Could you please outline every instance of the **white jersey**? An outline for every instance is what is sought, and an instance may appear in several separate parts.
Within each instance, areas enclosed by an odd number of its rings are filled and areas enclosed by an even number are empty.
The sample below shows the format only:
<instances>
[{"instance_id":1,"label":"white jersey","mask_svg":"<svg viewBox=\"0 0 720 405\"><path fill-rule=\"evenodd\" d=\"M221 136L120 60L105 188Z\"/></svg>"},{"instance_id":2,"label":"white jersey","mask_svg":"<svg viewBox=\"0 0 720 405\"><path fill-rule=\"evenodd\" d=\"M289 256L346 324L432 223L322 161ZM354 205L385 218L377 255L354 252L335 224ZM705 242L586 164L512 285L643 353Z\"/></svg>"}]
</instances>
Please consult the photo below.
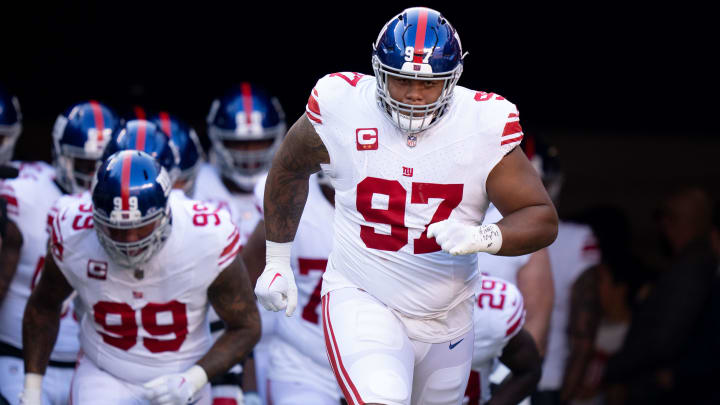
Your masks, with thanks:
<instances>
[{"instance_id":1,"label":"white jersey","mask_svg":"<svg viewBox=\"0 0 720 405\"><path fill-rule=\"evenodd\" d=\"M430 343L446 342L468 332L472 326L472 306L473 286L477 279L477 255L452 256L442 251L433 239L426 238L427 225L450 217L468 224L480 224L489 203L485 189L486 177L504 155L520 143L522 136L516 106L501 97L457 87L447 111L437 125L415 136L409 136L395 127L377 105L375 77L352 73L335 73L319 80L309 99L306 114L329 152L330 163L322 166L336 190L334 246L324 278L323 293L345 287L360 287L390 307L403 321L411 338Z\"/></svg>"},{"instance_id":2,"label":"white jersey","mask_svg":"<svg viewBox=\"0 0 720 405\"><path fill-rule=\"evenodd\" d=\"M26 304L32 290L39 280L47 252L48 232L48 223L53 202L61 196L62 192L54 182L54 169L42 162L24 163L19 166L20 172L18 178L5 180L0 185L0 196L7 201L8 216L17 226L23 238L23 242L15 275L10 283L5 299L0 304L0 341L18 348L22 348L22 320ZM73 316L71 305L69 300L63 308L57 340L50 358L55 361L72 362L76 360L79 345L78 340L78 325Z\"/></svg>"},{"instance_id":3,"label":"white jersey","mask_svg":"<svg viewBox=\"0 0 720 405\"><path fill-rule=\"evenodd\" d=\"M561 221L559 225L557 238L548 248L553 276L555 295L549 331L547 348L543 364L542 376L538 386L540 390L556 390L561 387L564 374L566 360L569 353L569 346L567 332L570 310L570 295L573 284L581 273L589 267L598 263L600 256L592 230L589 226Z\"/></svg>"},{"instance_id":4,"label":"white jersey","mask_svg":"<svg viewBox=\"0 0 720 405\"><path fill-rule=\"evenodd\" d=\"M323 194L317 180L317 175L311 175L309 182L308 197L291 250L291 263L298 291L297 313L293 317L278 316L275 331L277 338L270 347L271 364L269 376L272 381L298 381L310 384L330 396L334 396L339 399L341 395L327 357L323 330L321 320L321 294L322 276L325 270L333 243L333 227L334 207ZM265 179L261 179L255 190L256 197L261 201L264 191Z\"/></svg>"},{"instance_id":5,"label":"white jersey","mask_svg":"<svg viewBox=\"0 0 720 405\"><path fill-rule=\"evenodd\" d=\"M527 264L530 258L530 254L518 256L498 256L485 253L478 253L478 268L481 274L493 276L510 282L517 285L517 274L520 269ZM495 206L491 204L487 211L483 222L486 224L498 223L503 217Z\"/></svg>"},{"instance_id":6,"label":"white jersey","mask_svg":"<svg viewBox=\"0 0 720 405\"><path fill-rule=\"evenodd\" d=\"M261 217L261 209L257 204L256 200L252 192L246 193L231 193L223 183L220 175L216 167L205 162L200 168L197 176L193 199L208 202L230 211L233 221L239 229L241 237L240 241L242 245L246 244L247 240L254 230Z\"/></svg>"},{"instance_id":7,"label":"white jersey","mask_svg":"<svg viewBox=\"0 0 720 405\"><path fill-rule=\"evenodd\" d=\"M75 288L84 309L81 321L80 341L83 352L97 367L120 379L137 384L144 383L161 375L182 372L192 365L207 352L212 344L206 317L208 306L207 289L221 271L231 263L239 251L239 233L224 209L209 213L207 207L197 201L171 198L172 232L160 251L138 269L127 269L115 265L100 244L92 224L92 207L82 201L68 203L60 198L58 213L52 225L52 253L58 266L70 284ZM87 223L89 227L78 227L73 225Z\"/></svg>"},{"instance_id":8,"label":"white jersey","mask_svg":"<svg viewBox=\"0 0 720 405\"><path fill-rule=\"evenodd\" d=\"M474 314L475 327L474 332L474 346L472 368L480 374L481 384L481 403L487 402L490 398L490 384L489 377L492 372L495 360L500 357L506 344L522 329L525 319L525 309L522 295L516 286L499 278L488 276L483 276L482 281L476 286L477 304Z\"/></svg>"}]
</instances>

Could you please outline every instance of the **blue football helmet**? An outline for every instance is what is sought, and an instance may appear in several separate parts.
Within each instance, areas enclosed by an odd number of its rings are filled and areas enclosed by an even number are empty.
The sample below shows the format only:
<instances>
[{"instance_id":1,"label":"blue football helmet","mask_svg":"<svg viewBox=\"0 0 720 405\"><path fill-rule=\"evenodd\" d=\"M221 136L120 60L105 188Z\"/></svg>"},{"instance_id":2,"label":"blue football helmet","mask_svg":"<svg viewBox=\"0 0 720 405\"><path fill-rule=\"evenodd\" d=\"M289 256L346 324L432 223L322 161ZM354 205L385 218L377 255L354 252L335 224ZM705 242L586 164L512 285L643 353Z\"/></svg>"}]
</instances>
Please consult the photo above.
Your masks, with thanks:
<instances>
[{"instance_id":1,"label":"blue football helmet","mask_svg":"<svg viewBox=\"0 0 720 405\"><path fill-rule=\"evenodd\" d=\"M171 232L171 215L169 202L169 196L172 186L168 172L154 158L144 152L136 150L122 150L108 157L98 169L92 189L93 213L94 226L100 243L114 262L120 266L132 269L146 262L161 249Z\"/></svg>"},{"instance_id":2,"label":"blue football helmet","mask_svg":"<svg viewBox=\"0 0 720 405\"><path fill-rule=\"evenodd\" d=\"M447 109L452 97L454 88L462 72L464 55L458 34L446 19L437 11L423 7L408 8L390 20L382 29L373 47L372 63L377 83L376 94L380 107L395 125L406 133L415 133L423 131L437 124ZM390 95L388 88L388 76L418 80L443 80L442 93L434 103L423 105L413 105L394 100Z\"/></svg>"},{"instance_id":3,"label":"blue football helmet","mask_svg":"<svg viewBox=\"0 0 720 405\"><path fill-rule=\"evenodd\" d=\"M119 121L114 112L104 105L96 101L92 100L73 105L65 112L57 117L53 130L53 163L56 169L56 181L66 192L75 194L89 189L94 175L105 148L118 126Z\"/></svg>"},{"instance_id":4,"label":"blue football helmet","mask_svg":"<svg viewBox=\"0 0 720 405\"><path fill-rule=\"evenodd\" d=\"M117 130L108 144L103 155L103 161L111 155L121 150L139 150L148 154L157 160L165 169L173 181L178 176L179 172L178 166L180 162L180 158L177 147L173 141L168 135L161 130L159 126L150 121L137 119L128 121L118 132Z\"/></svg>"},{"instance_id":5,"label":"blue football helmet","mask_svg":"<svg viewBox=\"0 0 720 405\"><path fill-rule=\"evenodd\" d=\"M196 176L201 164L204 159L203 150L195 130L176 117L165 112L161 112L152 117L152 121L161 128L164 133L167 134L177 147L179 155L179 174L174 184L174 188L179 188L183 190L187 196L191 196L193 192Z\"/></svg>"},{"instance_id":6,"label":"blue football helmet","mask_svg":"<svg viewBox=\"0 0 720 405\"><path fill-rule=\"evenodd\" d=\"M22 131L22 117L19 103L17 98L2 88L0 86L0 165L8 163L12 158L15 145Z\"/></svg>"},{"instance_id":7,"label":"blue football helmet","mask_svg":"<svg viewBox=\"0 0 720 405\"><path fill-rule=\"evenodd\" d=\"M237 87L232 89L221 98L214 100L207 118L208 135L212 143L211 157L218 166L223 176L232 181L241 189L250 191L261 176L268 171L274 154L286 132L284 113L277 99L268 95L263 89L249 83L242 83Z\"/></svg>"}]
</instances>

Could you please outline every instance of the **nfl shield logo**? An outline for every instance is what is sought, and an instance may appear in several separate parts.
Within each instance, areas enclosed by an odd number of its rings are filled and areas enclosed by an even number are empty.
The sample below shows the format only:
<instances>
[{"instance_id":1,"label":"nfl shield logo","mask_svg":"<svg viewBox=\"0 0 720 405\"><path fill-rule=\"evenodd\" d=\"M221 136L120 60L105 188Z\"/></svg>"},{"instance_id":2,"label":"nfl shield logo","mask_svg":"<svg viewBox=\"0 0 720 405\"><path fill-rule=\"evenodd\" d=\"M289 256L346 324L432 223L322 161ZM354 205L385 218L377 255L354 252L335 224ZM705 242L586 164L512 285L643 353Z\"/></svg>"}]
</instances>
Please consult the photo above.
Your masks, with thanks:
<instances>
[{"instance_id":1,"label":"nfl shield logo","mask_svg":"<svg viewBox=\"0 0 720 405\"><path fill-rule=\"evenodd\" d=\"M407 145L410 147L415 147L417 143L417 137L413 135L408 135L407 140Z\"/></svg>"}]
</instances>

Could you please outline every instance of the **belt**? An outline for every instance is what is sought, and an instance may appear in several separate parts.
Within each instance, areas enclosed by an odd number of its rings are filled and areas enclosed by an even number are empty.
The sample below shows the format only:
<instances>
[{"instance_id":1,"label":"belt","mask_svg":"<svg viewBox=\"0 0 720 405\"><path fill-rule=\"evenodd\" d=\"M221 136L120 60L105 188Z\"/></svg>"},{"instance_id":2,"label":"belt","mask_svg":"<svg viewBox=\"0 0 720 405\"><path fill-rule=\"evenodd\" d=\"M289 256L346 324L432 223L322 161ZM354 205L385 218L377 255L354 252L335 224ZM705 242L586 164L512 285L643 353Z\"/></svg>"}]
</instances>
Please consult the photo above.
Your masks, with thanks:
<instances>
[{"instance_id":1,"label":"belt","mask_svg":"<svg viewBox=\"0 0 720 405\"><path fill-rule=\"evenodd\" d=\"M13 357L23 359L23 354L22 350L6 343L0 341L0 356ZM48 366L52 367L65 368L75 368L77 362L65 362L61 361L49 360Z\"/></svg>"}]
</instances>

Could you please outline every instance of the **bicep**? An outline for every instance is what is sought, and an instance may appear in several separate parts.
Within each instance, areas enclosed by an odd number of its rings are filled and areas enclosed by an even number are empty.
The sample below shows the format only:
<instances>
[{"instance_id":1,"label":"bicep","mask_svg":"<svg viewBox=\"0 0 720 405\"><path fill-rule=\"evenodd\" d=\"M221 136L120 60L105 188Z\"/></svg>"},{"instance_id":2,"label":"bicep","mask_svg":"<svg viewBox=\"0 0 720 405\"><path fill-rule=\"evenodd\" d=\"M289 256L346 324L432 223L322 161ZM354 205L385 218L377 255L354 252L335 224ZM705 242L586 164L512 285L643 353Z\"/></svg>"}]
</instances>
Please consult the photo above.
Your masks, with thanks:
<instances>
[{"instance_id":1,"label":"bicep","mask_svg":"<svg viewBox=\"0 0 720 405\"><path fill-rule=\"evenodd\" d=\"M46 256L43 270L39 281L31 293L30 301L39 302L48 307L61 306L64 301L72 292L73 288L60 270L56 263L52 254L49 251Z\"/></svg>"},{"instance_id":2,"label":"bicep","mask_svg":"<svg viewBox=\"0 0 720 405\"><path fill-rule=\"evenodd\" d=\"M521 148L517 147L502 158L492 170L486 179L486 189L489 199L498 209L503 216L507 215L525 207L537 205L553 205L538 174L525 155Z\"/></svg>"},{"instance_id":3,"label":"bicep","mask_svg":"<svg viewBox=\"0 0 720 405\"><path fill-rule=\"evenodd\" d=\"M273 165L278 165L288 171L298 173L306 174L307 176L320 170L320 163L330 163L329 154L324 144L307 117L304 113L293 125L288 132L274 158Z\"/></svg>"},{"instance_id":4,"label":"bicep","mask_svg":"<svg viewBox=\"0 0 720 405\"><path fill-rule=\"evenodd\" d=\"M221 272L208 288L207 293L208 299L220 318L224 321L228 329L240 328L245 326L250 323L259 323L259 316L254 298L254 293L251 287L247 271L242 259L239 254L230 265Z\"/></svg>"}]
</instances>

